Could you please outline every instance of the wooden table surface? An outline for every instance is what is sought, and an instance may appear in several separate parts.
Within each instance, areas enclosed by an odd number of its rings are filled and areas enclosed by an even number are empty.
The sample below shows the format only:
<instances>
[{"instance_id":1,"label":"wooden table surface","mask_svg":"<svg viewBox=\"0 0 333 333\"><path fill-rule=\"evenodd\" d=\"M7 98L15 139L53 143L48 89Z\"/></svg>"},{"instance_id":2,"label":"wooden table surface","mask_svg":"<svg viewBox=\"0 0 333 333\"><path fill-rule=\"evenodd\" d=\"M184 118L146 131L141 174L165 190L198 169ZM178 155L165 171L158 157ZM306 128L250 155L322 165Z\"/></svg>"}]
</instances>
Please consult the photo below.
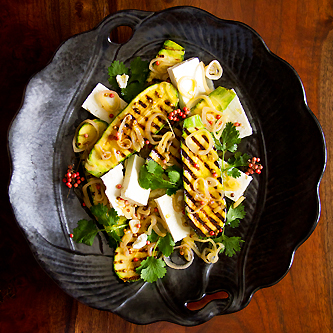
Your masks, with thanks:
<instances>
[{"instance_id":1,"label":"wooden table surface","mask_svg":"<svg viewBox=\"0 0 333 333\"><path fill-rule=\"evenodd\" d=\"M203 325L188 328L164 322L140 326L132 324L113 314L93 309L76 301L63 292L38 265L16 223L9 204L7 189L10 173L10 162L6 151L7 129L20 105L26 84L31 76L45 67L60 44L72 35L91 29L110 13L125 9L135 9L155 11L178 5L190 5L204 9L220 18L244 22L257 31L263 38L270 50L290 63L300 75L306 92L308 104L321 123L326 137L329 159L332 148L333 94L333 1L325 0L226 0L222 1L202 0L185 1L161 0L150 1L128 0L61 1L57 0L1 0L0 15L0 74L1 141L2 145L0 168L5 180L1 183L0 262L0 333L23 332L151 332L225 332L333 332L333 261L332 184L333 170L329 162L320 188L322 208L320 221L312 235L296 252L291 269L284 279L274 286L256 292L248 306L238 313L216 317Z\"/></svg>"}]
</instances>

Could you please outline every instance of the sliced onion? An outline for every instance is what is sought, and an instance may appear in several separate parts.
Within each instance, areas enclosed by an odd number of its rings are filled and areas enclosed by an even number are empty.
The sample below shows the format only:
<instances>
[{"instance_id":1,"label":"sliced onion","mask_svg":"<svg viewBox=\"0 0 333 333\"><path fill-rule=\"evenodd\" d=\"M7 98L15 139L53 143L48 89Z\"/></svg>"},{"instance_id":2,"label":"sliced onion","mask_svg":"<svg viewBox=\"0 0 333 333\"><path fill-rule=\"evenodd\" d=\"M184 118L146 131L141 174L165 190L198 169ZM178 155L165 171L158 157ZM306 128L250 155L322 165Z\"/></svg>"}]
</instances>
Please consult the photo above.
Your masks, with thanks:
<instances>
[{"instance_id":1,"label":"sliced onion","mask_svg":"<svg viewBox=\"0 0 333 333\"><path fill-rule=\"evenodd\" d=\"M94 184L102 184L102 180L98 178L95 178L88 181L82 188L83 197L84 203L85 203L87 208L90 208L92 205L89 198L88 191L88 187Z\"/></svg>"},{"instance_id":2,"label":"sliced onion","mask_svg":"<svg viewBox=\"0 0 333 333\"><path fill-rule=\"evenodd\" d=\"M176 212L180 212L183 211L184 207L184 191L180 191L180 190L176 192L175 195L172 196L172 200L173 208Z\"/></svg>"},{"instance_id":3,"label":"sliced onion","mask_svg":"<svg viewBox=\"0 0 333 333\"><path fill-rule=\"evenodd\" d=\"M208 107L204 107L202 110L202 121L206 128L211 132L215 132L219 131L222 127L224 123L223 116L223 112L218 111L214 108ZM217 120L215 116L219 115L220 119Z\"/></svg>"},{"instance_id":4,"label":"sliced onion","mask_svg":"<svg viewBox=\"0 0 333 333\"><path fill-rule=\"evenodd\" d=\"M123 251L124 255L127 256L129 255L129 251L127 247L127 245L132 239L133 234L132 234L131 230L127 230L122 238L121 242L120 242L119 246Z\"/></svg>"},{"instance_id":5,"label":"sliced onion","mask_svg":"<svg viewBox=\"0 0 333 333\"><path fill-rule=\"evenodd\" d=\"M190 253L189 257L190 260L186 262L187 263L181 265L179 264L175 264L175 263L171 261L170 257L162 256L164 257L162 257L166 264L171 268L179 270L180 269L185 269L189 267L193 262L194 258L193 252L190 248ZM181 248L184 246L182 245L181 246L177 246L173 248L175 249Z\"/></svg>"},{"instance_id":6,"label":"sliced onion","mask_svg":"<svg viewBox=\"0 0 333 333\"><path fill-rule=\"evenodd\" d=\"M110 159L112 155L110 151L107 151L102 148L98 143L97 145L96 143L95 148L99 153L102 159L102 160L106 160Z\"/></svg>"},{"instance_id":7,"label":"sliced onion","mask_svg":"<svg viewBox=\"0 0 333 333\"><path fill-rule=\"evenodd\" d=\"M118 140L117 138L117 143L120 148L125 149L129 149L132 145L132 141L128 139L123 139L123 133L126 122L131 120L132 118L133 117L129 114L125 116L120 125L118 130L119 136Z\"/></svg>"},{"instance_id":8,"label":"sliced onion","mask_svg":"<svg viewBox=\"0 0 333 333\"><path fill-rule=\"evenodd\" d=\"M152 129L151 131L152 124L154 120L156 117L160 117L166 120L167 122L167 118L164 113L160 112L157 112L150 116L146 124L145 131L146 136L151 144L155 145L158 144L158 141L155 141L152 136Z\"/></svg>"},{"instance_id":9,"label":"sliced onion","mask_svg":"<svg viewBox=\"0 0 333 333\"><path fill-rule=\"evenodd\" d=\"M212 102L208 95L199 95L195 97L194 97L191 99L186 103L186 107L190 109L194 106L200 101L203 100L207 103L209 107L214 108L216 108L215 107Z\"/></svg>"},{"instance_id":10,"label":"sliced onion","mask_svg":"<svg viewBox=\"0 0 333 333\"><path fill-rule=\"evenodd\" d=\"M214 146L214 142L213 139L210 134L207 133L205 129L201 129L192 133L186 137L185 142L186 146L195 154L201 155L205 155L209 153ZM192 137L195 135L199 135L201 134L205 134L207 137L209 141L208 144L208 148L203 150L200 150L197 145L193 142Z\"/></svg>"},{"instance_id":11,"label":"sliced onion","mask_svg":"<svg viewBox=\"0 0 333 333\"><path fill-rule=\"evenodd\" d=\"M196 70L199 68L200 68L202 76L202 80L204 87L205 90L207 95L209 95L212 91L213 90L209 88L207 84L205 72L205 67L203 62L201 61L198 66Z\"/></svg>"},{"instance_id":12,"label":"sliced onion","mask_svg":"<svg viewBox=\"0 0 333 333\"><path fill-rule=\"evenodd\" d=\"M98 92L95 96L96 101L100 104L102 108L108 112L113 112L119 110L120 106L120 98L118 94L114 91L108 90L105 90ZM110 97L110 94L114 95L112 96L114 97ZM108 103L112 100L112 104Z\"/></svg>"},{"instance_id":13,"label":"sliced onion","mask_svg":"<svg viewBox=\"0 0 333 333\"><path fill-rule=\"evenodd\" d=\"M165 74L167 71L167 69L175 64L175 61L171 61L167 58L166 57L162 58L160 57L156 57L150 61L149 66L150 71L160 74ZM153 66L158 60L159 64L160 65Z\"/></svg>"},{"instance_id":14,"label":"sliced onion","mask_svg":"<svg viewBox=\"0 0 333 333\"><path fill-rule=\"evenodd\" d=\"M222 67L218 61L217 60L213 60L205 67L204 71L207 78L212 80L216 80L220 79L223 73L223 71Z\"/></svg>"},{"instance_id":15,"label":"sliced onion","mask_svg":"<svg viewBox=\"0 0 333 333\"><path fill-rule=\"evenodd\" d=\"M177 84L177 88L181 95L185 97L190 99L194 97L196 95L197 89L197 83L195 79L191 77L187 76L183 76L178 80ZM186 82L189 81L192 83L192 88L190 89L186 89Z\"/></svg>"}]
</instances>

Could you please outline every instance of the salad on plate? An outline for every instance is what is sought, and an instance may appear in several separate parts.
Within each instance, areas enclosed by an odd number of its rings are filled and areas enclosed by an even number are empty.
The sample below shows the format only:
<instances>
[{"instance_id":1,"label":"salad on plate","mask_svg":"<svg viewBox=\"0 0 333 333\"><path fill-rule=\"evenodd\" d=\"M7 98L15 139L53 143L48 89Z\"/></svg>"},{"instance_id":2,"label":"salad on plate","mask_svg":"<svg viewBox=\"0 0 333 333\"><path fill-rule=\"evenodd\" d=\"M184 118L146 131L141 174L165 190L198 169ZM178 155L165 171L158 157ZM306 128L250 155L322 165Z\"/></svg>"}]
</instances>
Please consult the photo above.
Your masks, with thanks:
<instances>
[{"instance_id":1,"label":"salad on plate","mask_svg":"<svg viewBox=\"0 0 333 333\"><path fill-rule=\"evenodd\" d=\"M185 49L174 41L166 40L157 55L149 63L138 57L131 61L129 67L119 61L114 61L108 69L110 89L99 82L81 106L92 115L77 127L73 140L73 148L78 158L76 163L69 165L63 181L69 189L73 187L81 194L82 203L95 218L91 220L81 219L70 235L76 242L92 245L97 233L104 233L110 247L114 249L114 270L120 279L126 282L141 280L151 283L166 275L168 266L174 269L187 269L196 255L209 265L223 259L223 255L232 256L239 252L243 241L240 237L230 235L231 229L238 227L246 213L244 208L245 192L253 177L260 174L263 167L259 158L237 150L242 139L252 135L252 128L235 90L219 86L215 87L214 81L220 80L224 70L216 59L205 65L197 56L185 60Z\"/></svg>"}]
</instances>

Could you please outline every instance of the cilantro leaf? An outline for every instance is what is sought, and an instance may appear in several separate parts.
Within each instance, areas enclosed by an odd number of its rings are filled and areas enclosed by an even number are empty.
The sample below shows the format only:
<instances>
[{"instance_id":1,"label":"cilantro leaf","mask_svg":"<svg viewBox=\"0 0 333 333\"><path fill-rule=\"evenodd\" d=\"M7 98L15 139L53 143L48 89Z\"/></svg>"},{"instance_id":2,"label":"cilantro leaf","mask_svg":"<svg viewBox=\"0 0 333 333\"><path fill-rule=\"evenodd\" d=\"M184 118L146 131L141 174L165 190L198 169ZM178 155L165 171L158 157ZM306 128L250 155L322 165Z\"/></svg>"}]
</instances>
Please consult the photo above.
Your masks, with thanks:
<instances>
[{"instance_id":1,"label":"cilantro leaf","mask_svg":"<svg viewBox=\"0 0 333 333\"><path fill-rule=\"evenodd\" d=\"M83 220L78 221L78 225L77 227L73 229L73 240L78 243L83 243L90 246L93 244L94 239L98 232L99 231L94 221L82 219Z\"/></svg>"},{"instance_id":2,"label":"cilantro leaf","mask_svg":"<svg viewBox=\"0 0 333 333\"><path fill-rule=\"evenodd\" d=\"M108 66L109 82L113 88L113 89L117 89L118 88L118 84L116 80L116 76L118 75L127 74L128 76L129 70L124 63L117 60L115 61L114 60L109 68Z\"/></svg>"},{"instance_id":3,"label":"cilantro leaf","mask_svg":"<svg viewBox=\"0 0 333 333\"><path fill-rule=\"evenodd\" d=\"M147 240L151 242L152 243L156 242L157 241L159 237L155 231L153 229L150 235L148 235Z\"/></svg>"},{"instance_id":4,"label":"cilantro leaf","mask_svg":"<svg viewBox=\"0 0 333 333\"><path fill-rule=\"evenodd\" d=\"M92 214L97 217L98 222L107 227L108 226L112 226L118 223L119 219L119 217L115 209L113 208L112 207L109 211L107 207L100 203L100 204L92 206L91 209Z\"/></svg>"},{"instance_id":5,"label":"cilantro leaf","mask_svg":"<svg viewBox=\"0 0 333 333\"><path fill-rule=\"evenodd\" d=\"M147 171L150 173L154 174L159 175L163 174L164 170L157 162L151 159L146 162L147 166Z\"/></svg>"},{"instance_id":6,"label":"cilantro leaf","mask_svg":"<svg viewBox=\"0 0 333 333\"><path fill-rule=\"evenodd\" d=\"M228 164L231 166L235 167L248 166L248 161L250 158L251 157L247 154L246 153L242 155L242 153L240 152L236 152L234 156L228 159Z\"/></svg>"},{"instance_id":7,"label":"cilantro leaf","mask_svg":"<svg viewBox=\"0 0 333 333\"><path fill-rule=\"evenodd\" d=\"M176 183L180 181L181 181L182 169L175 165L167 168L166 171L171 182Z\"/></svg>"},{"instance_id":8,"label":"cilantro leaf","mask_svg":"<svg viewBox=\"0 0 333 333\"><path fill-rule=\"evenodd\" d=\"M234 152L237 150L237 146L240 142L242 138L239 138L239 132L236 128L232 122L228 122L222 132L221 139L222 147L221 151L227 151Z\"/></svg>"},{"instance_id":9,"label":"cilantro leaf","mask_svg":"<svg viewBox=\"0 0 333 333\"><path fill-rule=\"evenodd\" d=\"M228 170L227 171L227 175L232 177L235 178L239 178L241 175L240 171L236 168L233 167Z\"/></svg>"},{"instance_id":10,"label":"cilantro leaf","mask_svg":"<svg viewBox=\"0 0 333 333\"><path fill-rule=\"evenodd\" d=\"M241 248L240 245L243 241L244 242L241 238L242 237L229 237L223 234L222 237L222 242L224 246L221 250L220 253L222 253L224 252L226 256L231 257L239 251L240 251Z\"/></svg>"},{"instance_id":11,"label":"cilantro leaf","mask_svg":"<svg viewBox=\"0 0 333 333\"><path fill-rule=\"evenodd\" d=\"M156 281L160 278L164 277L166 273L165 262L161 259L160 258L148 257L148 258L143 261L142 261L141 265L137 268L137 272L140 273L141 278L145 281L151 283Z\"/></svg>"},{"instance_id":12,"label":"cilantro leaf","mask_svg":"<svg viewBox=\"0 0 333 333\"><path fill-rule=\"evenodd\" d=\"M144 84L146 80L147 76L149 72L149 64L147 61L143 61L140 57L137 57L130 62L131 76L129 82L139 81L138 82L140 85Z\"/></svg>"},{"instance_id":13,"label":"cilantro leaf","mask_svg":"<svg viewBox=\"0 0 333 333\"><path fill-rule=\"evenodd\" d=\"M240 204L235 208L232 207L234 206L230 206L227 213L227 219L226 223L231 227L234 228L239 226L239 219L243 219L245 217L246 213L242 204Z\"/></svg>"},{"instance_id":14,"label":"cilantro leaf","mask_svg":"<svg viewBox=\"0 0 333 333\"><path fill-rule=\"evenodd\" d=\"M139 174L139 178L138 180L139 184L142 188L154 190L155 189L172 189L178 190L181 186L181 178L175 174L176 170L175 168L165 171L158 163L153 160L148 160L141 168ZM166 175L170 173L171 179ZM177 180L176 183L172 180Z\"/></svg>"},{"instance_id":15,"label":"cilantro leaf","mask_svg":"<svg viewBox=\"0 0 333 333\"><path fill-rule=\"evenodd\" d=\"M125 101L129 102L134 98L143 90L144 86L138 82L130 82L132 83L128 83L127 87L121 89L121 94L123 97Z\"/></svg>"},{"instance_id":16,"label":"cilantro leaf","mask_svg":"<svg viewBox=\"0 0 333 333\"><path fill-rule=\"evenodd\" d=\"M159 239L158 246L159 250L161 251L163 255L168 257L169 256L172 254L175 243L170 233L167 233L167 235Z\"/></svg>"}]
</instances>

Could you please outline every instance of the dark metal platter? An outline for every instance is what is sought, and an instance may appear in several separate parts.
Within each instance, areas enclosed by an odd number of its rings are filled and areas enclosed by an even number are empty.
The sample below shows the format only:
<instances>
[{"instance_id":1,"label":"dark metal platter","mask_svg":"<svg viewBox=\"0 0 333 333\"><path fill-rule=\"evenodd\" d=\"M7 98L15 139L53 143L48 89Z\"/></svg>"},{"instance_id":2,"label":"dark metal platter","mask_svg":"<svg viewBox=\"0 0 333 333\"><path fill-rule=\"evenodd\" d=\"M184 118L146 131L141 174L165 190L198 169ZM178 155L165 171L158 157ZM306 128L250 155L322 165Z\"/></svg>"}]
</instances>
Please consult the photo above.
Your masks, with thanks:
<instances>
[{"instance_id":1,"label":"dark metal platter","mask_svg":"<svg viewBox=\"0 0 333 333\"><path fill-rule=\"evenodd\" d=\"M320 215L319 184L326 164L326 150L324 137L319 123L307 105L301 81L294 69L287 63L270 52L258 34L246 25L238 22L221 20L206 12L192 7L175 7L156 13L131 10L119 12L106 18L94 30L74 36L62 45L48 66L32 78L27 87L23 105L12 124L9 134L9 148L13 166L9 194L17 221L24 232L38 261L63 290L78 300L92 307L113 312L134 323L146 324L162 320L189 326L205 322L214 316L239 311L247 305L256 290L275 284L289 271L296 248L307 239L316 226ZM211 266L198 259L184 271L168 270L166 277L154 284L120 282L112 268L113 255L102 236L90 247L73 243L68 235L79 219L89 218L76 196L63 185L62 177L73 156L71 145L76 126L89 115L79 106L99 81L108 86L107 68L113 60L129 61L139 55L146 60L152 59L166 39L172 39L186 48L186 58L196 56L206 63L214 59L218 59L224 70L224 75L216 85L234 88L239 96L255 133L245 140L242 149L252 156L260 156L264 166L263 173L252 181L246 193L246 217L234 233L246 240L240 252L232 258L224 257ZM230 297L212 301L199 310L190 311L185 304L217 291L226 291ZM133 28L132 38L126 44L115 44L109 40L110 31L123 24ZM25 139L20 135L24 131Z\"/></svg>"}]
</instances>

